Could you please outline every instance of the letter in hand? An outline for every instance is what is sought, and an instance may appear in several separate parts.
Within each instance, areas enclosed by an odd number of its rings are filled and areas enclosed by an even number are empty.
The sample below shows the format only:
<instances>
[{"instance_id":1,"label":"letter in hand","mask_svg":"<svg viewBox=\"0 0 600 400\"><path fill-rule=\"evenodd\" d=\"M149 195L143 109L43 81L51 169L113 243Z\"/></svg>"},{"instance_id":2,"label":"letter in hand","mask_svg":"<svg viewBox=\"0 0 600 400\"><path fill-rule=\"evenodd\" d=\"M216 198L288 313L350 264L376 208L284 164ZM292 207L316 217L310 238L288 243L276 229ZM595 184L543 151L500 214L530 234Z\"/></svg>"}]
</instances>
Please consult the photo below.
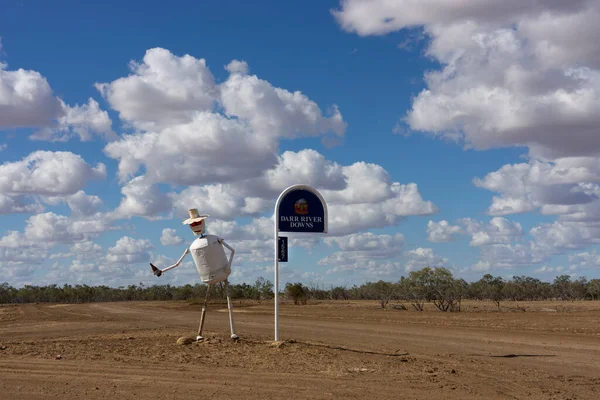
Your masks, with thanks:
<instances>
[{"instance_id":1,"label":"letter in hand","mask_svg":"<svg viewBox=\"0 0 600 400\"><path fill-rule=\"evenodd\" d=\"M162 275L162 271L155 266L151 263L150 264L150 265L152 269L154 274L159 277Z\"/></svg>"}]
</instances>

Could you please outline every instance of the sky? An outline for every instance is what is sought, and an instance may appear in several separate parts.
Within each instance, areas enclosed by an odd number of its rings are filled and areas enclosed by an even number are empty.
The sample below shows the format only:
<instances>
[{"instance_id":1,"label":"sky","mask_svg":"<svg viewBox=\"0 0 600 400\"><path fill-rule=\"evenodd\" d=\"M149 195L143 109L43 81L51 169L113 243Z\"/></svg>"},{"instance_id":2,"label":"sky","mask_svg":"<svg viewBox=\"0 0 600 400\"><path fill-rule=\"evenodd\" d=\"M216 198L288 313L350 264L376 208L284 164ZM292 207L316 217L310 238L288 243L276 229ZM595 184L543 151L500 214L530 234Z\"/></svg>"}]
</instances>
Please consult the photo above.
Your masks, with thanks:
<instances>
[{"instance_id":1,"label":"sky","mask_svg":"<svg viewBox=\"0 0 600 400\"><path fill-rule=\"evenodd\" d=\"M0 0L0 279L14 286L80 284L113 286L199 283L191 256L159 278L151 274L150 261L162 269L175 262L196 237L183 223L192 207L209 216L206 229L235 248L230 282L252 284L259 276L274 281L273 218L276 199L284 189L297 183L312 186L324 197L329 213L327 234L280 233L289 237L289 260L279 265L280 281L325 287L395 280L425 266L448 268L456 276L473 282L486 273L507 278L524 274L550 282L557 276L600 278L600 52L600 1L460 0L232 1L104 2Z\"/></svg>"}]
</instances>

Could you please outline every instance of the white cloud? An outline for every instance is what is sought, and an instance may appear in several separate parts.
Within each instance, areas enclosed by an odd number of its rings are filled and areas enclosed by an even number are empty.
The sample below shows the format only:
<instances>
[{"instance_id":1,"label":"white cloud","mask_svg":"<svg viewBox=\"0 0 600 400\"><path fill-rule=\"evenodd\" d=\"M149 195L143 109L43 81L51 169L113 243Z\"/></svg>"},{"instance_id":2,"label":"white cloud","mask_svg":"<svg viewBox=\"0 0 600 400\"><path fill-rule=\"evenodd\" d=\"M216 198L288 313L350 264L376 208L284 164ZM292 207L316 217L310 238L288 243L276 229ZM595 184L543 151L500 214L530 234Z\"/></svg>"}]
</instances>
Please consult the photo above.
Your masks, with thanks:
<instances>
[{"instance_id":1,"label":"white cloud","mask_svg":"<svg viewBox=\"0 0 600 400\"><path fill-rule=\"evenodd\" d=\"M139 176L134 178L121 188L121 191L124 196L119 205L114 211L108 215L112 218L130 218L134 216L143 216L149 219L156 219L155 215L171 211L173 206L172 199L155 185L151 183L143 176Z\"/></svg>"},{"instance_id":2,"label":"white cloud","mask_svg":"<svg viewBox=\"0 0 600 400\"><path fill-rule=\"evenodd\" d=\"M436 222L430 220L427 225L428 240L432 242L449 242L453 240L453 235L460 234L464 232L460 226L454 226L448 223L448 221L444 220Z\"/></svg>"},{"instance_id":3,"label":"white cloud","mask_svg":"<svg viewBox=\"0 0 600 400\"><path fill-rule=\"evenodd\" d=\"M67 105L62 99L55 97L47 80L39 72L20 68L16 70L7 70L7 64L0 62L0 129L25 128L41 128L31 135L29 139L52 141L66 141L77 134L82 141L91 139L92 134L99 134L108 139L117 137L111 127L111 120L106 112L101 110L98 103L90 97L87 104L71 106Z\"/></svg>"},{"instance_id":4,"label":"white cloud","mask_svg":"<svg viewBox=\"0 0 600 400\"><path fill-rule=\"evenodd\" d=\"M74 243L70 249L70 256L74 257L80 260L99 260L105 252L103 247L87 239L86 241Z\"/></svg>"},{"instance_id":5,"label":"white cloud","mask_svg":"<svg viewBox=\"0 0 600 400\"><path fill-rule=\"evenodd\" d=\"M188 56L178 57L163 49L149 49L142 64L133 63L133 74L110 83L96 85L113 107L119 112L122 118L141 130L106 146L105 151L108 156L119 160L119 177L123 180L128 179L143 166L149 181L185 185L220 183L259 176L277 163L277 150L280 138L333 134L344 135L345 123L336 109L330 117L324 117L316 104L299 92L291 92L273 86L257 77L239 73L243 66L237 62L228 67L232 72L227 80L217 86L204 60ZM223 115L214 107L218 102L222 107Z\"/></svg>"},{"instance_id":6,"label":"white cloud","mask_svg":"<svg viewBox=\"0 0 600 400\"><path fill-rule=\"evenodd\" d=\"M600 59L594 42L600 31L595 21L600 17L600 3L589 0L542 2L535 0L446 2L441 0L418 1L404 0L393 2L378 0L366 2L356 0L343 3L342 9L334 14L343 29L365 35L382 34L406 28L421 28L432 39L426 52L442 63L442 70L425 74L427 87L417 95L406 119L411 129L462 141L468 146L480 149L509 146L529 146L534 153L552 156L592 155L600 151L600 140L593 133L600 121Z\"/></svg>"},{"instance_id":7,"label":"white cloud","mask_svg":"<svg viewBox=\"0 0 600 400\"><path fill-rule=\"evenodd\" d=\"M98 213L84 217L68 217L49 212L34 215L26 220L25 225L24 233L11 236L5 238L12 240L17 238L24 243L35 242L39 246L50 248L61 243L66 244L71 244L88 241L92 238L96 237L107 231L119 229L112 224L112 222L102 214Z\"/></svg>"},{"instance_id":8,"label":"white cloud","mask_svg":"<svg viewBox=\"0 0 600 400\"><path fill-rule=\"evenodd\" d=\"M75 217L87 217L96 214L104 202L98 196L86 194L83 190L80 190L73 195L55 196L40 196L43 202L50 205L57 205L63 203L67 203L71 211L71 215Z\"/></svg>"},{"instance_id":9,"label":"white cloud","mask_svg":"<svg viewBox=\"0 0 600 400\"><path fill-rule=\"evenodd\" d=\"M126 236L125 236L116 241L116 245L108 249L108 253L105 260L110 264L119 264L125 266L148 261L150 257L149 250L155 248L150 241L146 239L136 239Z\"/></svg>"},{"instance_id":10,"label":"white cloud","mask_svg":"<svg viewBox=\"0 0 600 400\"><path fill-rule=\"evenodd\" d=\"M438 207L430 201L425 201L420 194L416 184L412 183L405 185L394 182L389 187L391 194L389 198L378 203L366 203L334 204L329 210L329 220L330 234L335 236L348 234L374 228L381 228L395 225L402 219L408 216L429 215L438 211ZM351 202L360 201L347 197L346 201Z\"/></svg>"},{"instance_id":11,"label":"white cloud","mask_svg":"<svg viewBox=\"0 0 600 400\"><path fill-rule=\"evenodd\" d=\"M579 249L591 244L600 244L600 225L596 223L570 222L562 221L555 221L554 223L548 224L542 224L531 229L530 233L535 239L537 244L541 247L546 249L550 253L560 253L570 249Z\"/></svg>"},{"instance_id":12,"label":"white cloud","mask_svg":"<svg viewBox=\"0 0 600 400\"><path fill-rule=\"evenodd\" d=\"M162 230L162 232L160 240L162 245L168 246L175 245L179 245L184 243L184 239L178 236L175 229L166 228Z\"/></svg>"},{"instance_id":13,"label":"white cloud","mask_svg":"<svg viewBox=\"0 0 600 400\"><path fill-rule=\"evenodd\" d=\"M537 264L545 259L530 242L529 244L497 244L481 247L481 260L473 270L488 270L494 268L504 268L529 267L533 264Z\"/></svg>"},{"instance_id":14,"label":"white cloud","mask_svg":"<svg viewBox=\"0 0 600 400\"><path fill-rule=\"evenodd\" d=\"M51 88L47 81L39 72L21 69L10 71L6 69L6 64L0 63L0 129L43 126L51 123L53 119L61 116L62 110L60 101L53 96Z\"/></svg>"},{"instance_id":15,"label":"white cloud","mask_svg":"<svg viewBox=\"0 0 600 400\"><path fill-rule=\"evenodd\" d=\"M119 178L125 181L143 167L150 182L189 185L207 184L255 177L275 164L277 141L264 135L258 134L249 129L243 121L226 118L220 115L207 112L197 112L191 121L177 125L172 125L160 130L123 135L122 139L109 143L104 150L109 157L119 160Z\"/></svg>"},{"instance_id":16,"label":"white cloud","mask_svg":"<svg viewBox=\"0 0 600 400\"><path fill-rule=\"evenodd\" d=\"M360 264L365 264L366 261L378 259L388 259L396 257L402 254L405 239L403 235L399 233L392 235L383 234L379 235L370 232L366 232L337 237L327 237L322 240L330 247L336 245L340 250L318 261L318 265L339 266L345 266L349 265L359 267Z\"/></svg>"},{"instance_id":17,"label":"white cloud","mask_svg":"<svg viewBox=\"0 0 600 400\"><path fill-rule=\"evenodd\" d=\"M114 109L119 112L120 118L140 128L149 129L189 122L198 111L211 111L218 96L214 77L207 66L205 59L197 59L189 55L178 57L165 49L159 48L153 48L146 51L142 62L130 61L130 67L132 74L109 83L97 83L96 87L108 101Z\"/></svg>"},{"instance_id":18,"label":"white cloud","mask_svg":"<svg viewBox=\"0 0 600 400\"><path fill-rule=\"evenodd\" d=\"M41 204L34 202L33 203L26 200L25 196L7 196L0 194L0 214L23 213L38 213L43 212L44 208Z\"/></svg>"},{"instance_id":19,"label":"white cloud","mask_svg":"<svg viewBox=\"0 0 600 400\"><path fill-rule=\"evenodd\" d=\"M517 241L523 236L523 230L521 226L518 222L513 222L501 217L495 217L490 220L488 224L484 224L470 218L465 218L461 219L461 223L463 223L467 232L472 235L471 246L483 246L493 244L508 244L512 242Z\"/></svg>"},{"instance_id":20,"label":"white cloud","mask_svg":"<svg viewBox=\"0 0 600 400\"><path fill-rule=\"evenodd\" d=\"M234 73L220 86L221 94L221 101L228 115L234 115L249 122L255 132L263 134L289 138L320 135L331 131L338 136L343 136L347 126L338 110L334 105L330 117L324 117L317 104L298 91L290 92L284 89L273 87L270 83L255 76Z\"/></svg>"},{"instance_id":21,"label":"white cloud","mask_svg":"<svg viewBox=\"0 0 600 400\"><path fill-rule=\"evenodd\" d=\"M508 0L501 2L493 0L459 0L450 2L443 0L398 0L394 1L380 0L345 0L340 2L342 8L331 11L339 23L346 31L355 32L362 36L373 35L380 35L419 25L442 25L446 26L469 21L477 21L487 24L509 21L547 12L551 15L558 12L571 13L576 13L582 10L588 4L593 3L586 0L575 0L568 2L541 2L537 0Z\"/></svg>"},{"instance_id":22,"label":"white cloud","mask_svg":"<svg viewBox=\"0 0 600 400\"><path fill-rule=\"evenodd\" d=\"M0 238L0 265L2 265L4 273L7 277L22 277L31 275L35 270L34 265L42 264L49 256L48 250L51 246L47 243L43 242L38 243L23 236L20 232L14 231L9 231L6 235Z\"/></svg>"},{"instance_id":23,"label":"white cloud","mask_svg":"<svg viewBox=\"0 0 600 400\"><path fill-rule=\"evenodd\" d=\"M243 61L236 60L232 60L225 68L228 72L232 73L238 73L243 75L247 75L249 71L249 68L247 62Z\"/></svg>"},{"instance_id":24,"label":"white cloud","mask_svg":"<svg viewBox=\"0 0 600 400\"><path fill-rule=\"evenodd\" d=\"M353 273L358 274L361 280L368 280L391 279L388 277L395 275L397 276L401 274L402 270L402 266L400 262L379 262L375 260L358 260L358 261L337 265L327 270L326 274L347 273Z\"/></svg>"},{"instance_id":25,"label":"white cloud","mask_svg":"<svg viewBox=\"0 0 600 400\"><path fill-rule=\"evenodd\" d=\"M594 268L600 268L600 255L596 249L593 250L588 252L584 252L572 255L569 256L569 261L571 264L570 269L571 271L579 269Z\"/></svg>"},{"instance_id":26,"label":"white cloud","mask_svg":"<svg viewBox=\"0 0 600 400\"><path fill-rule=\"evenodd\" d=\"M420 269L428 266L432 268L441 267L447 267L449 260L436 253L430 248L422 248L420 247L413 250L407 251L406 254L408 260L405 264L405 271L407 272Z\"/></svg>"},{"instance_id":27,"label":"white cloud","mask_svg":"<svg viewBox=\"0 0 600 400\"><path fill-rule=\"evenodd\" d=\"M91 195L87 195L84 191L80 190L78 192L68 197L66 201L70 208L73 216L78 216L85 217L90 216L96 214L99 208L103 203L99 196Z\"/></svg>"},{"instance_id":28,"label":"white cloud","mask_svg":"<svg viewBox=\"0 0 600 400\"><path fill-rule=\"evenodd\" d=\"M492 204L488 210L490 215L504 215L529 211L546 206L566 206L586 204L596 201L599 197L586 182L600 182L600 164L596 158L588 157L571 157L558 159L553 162L542 162L533 160L529 163L505 165L498 170L488 174L482 179L478 178L474 179L475 185L501 194L501 198L494 196ZM546 209L547 213L552 209Z\"/></svg>"},{"instance_id":29,"label":"white cloud","mask_svg":"<svg viewBox=\"0 0 600 400\"><path fill-rule=\"evenodd\" d=\"M76 105L72 107L67 105L60 99L63 115L57 118L57 126L51 126L41 129L30 136L31 139L58 142L64 142L69 140L75 135L79 136L81 141L90 141L93 134L98 134L102 136L106 139L116 139L117 135L112 129L112 123L107 112L100 109L99 105L94 99L89 98L88 103L80 106Z\"/></svg>"},{"instance_id":30,"label":"white cloud","mask_svg":"<svg viewBox=\"0 0 600 400\"><path fill-rule=\"evenodd\" d=\"M563 271L564 271L564 267L558 266L560 267L542 266L533 272L545 274L550 273L559 273Z\"/></svg>"},{"instance_id":31,"label":"white cloud","mask_svg":"<svg viewBox=\"0 0 600 400\"><path fill-rule=\"evenodd\" d=\"M100 162L96 167L91 167L78 155L68 152L35 151L18 162L8 162L0 165L0 194L12 196L16 195L31 194L46 195L50 196L75 194L92 179L106 179L106 166Z\"/></svg>"}]
</instances>

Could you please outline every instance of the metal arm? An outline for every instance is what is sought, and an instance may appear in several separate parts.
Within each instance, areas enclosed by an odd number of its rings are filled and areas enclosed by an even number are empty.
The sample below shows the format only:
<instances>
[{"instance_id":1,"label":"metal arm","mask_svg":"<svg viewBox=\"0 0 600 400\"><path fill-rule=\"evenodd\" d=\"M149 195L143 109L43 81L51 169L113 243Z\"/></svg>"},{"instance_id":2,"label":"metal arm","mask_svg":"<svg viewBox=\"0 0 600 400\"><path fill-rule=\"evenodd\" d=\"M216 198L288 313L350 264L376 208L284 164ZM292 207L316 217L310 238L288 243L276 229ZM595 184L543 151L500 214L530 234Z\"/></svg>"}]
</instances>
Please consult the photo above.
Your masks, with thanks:
<instances>
[{"instance_id":1,"label":"metal arm","mask_svg":"<svg viewBox=\"0 0 600 400\"><path fill-rule=\"evenodd\" d=\"M220 243L224 246L231 251L229 262L229 267L231 267L233 257L235 253L235 249L233 248L224 241L224 239L220 238L218 240L219 244Z\"/></svg>"},{"instance_id":2,"label":"metal arm","mask_svg":"<svg viewBox=\"0 0 600 400\"><path fill-rule=\"evenodd\" d=\"M163 272L165 272L178 266L180 266L179 265L186 255L190 253L189 248L186 248L186 249L183 254L176 263L168 267L161 270L156 267L151 263L150 264L152 268L154 274L158 276L161 276Z\"/></svg>"}]
</instances>

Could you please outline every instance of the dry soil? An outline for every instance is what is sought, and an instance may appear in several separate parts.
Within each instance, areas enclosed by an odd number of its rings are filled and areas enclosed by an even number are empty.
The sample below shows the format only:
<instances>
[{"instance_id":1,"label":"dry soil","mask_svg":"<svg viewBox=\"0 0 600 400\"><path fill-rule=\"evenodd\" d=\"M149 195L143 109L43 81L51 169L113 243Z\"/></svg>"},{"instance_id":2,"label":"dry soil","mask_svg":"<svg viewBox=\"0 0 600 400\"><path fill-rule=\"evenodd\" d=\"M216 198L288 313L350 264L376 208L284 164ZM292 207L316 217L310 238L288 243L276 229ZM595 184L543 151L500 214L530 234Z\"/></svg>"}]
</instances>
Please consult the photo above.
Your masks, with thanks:
<instances>
[{"instance_id":1,"label":"dry soil","mask_svg":"<svg viewBox=\"0 0 600 400\"><path fill-rule=\"evenodd\" d=\"M600 302L556 302L506 303L499 313L489 302L468 302L460 313L442 313L429 308L423 312L382 309L374 302L322 302L296 306L288 303L280 305L280 342L274 344L273 303L234 302L234 321L239 340L230 340L226 304L210 304L205 325L205 341L181 345L176 342L180 337L195 337L200 315L200 304L187 302L127 302L66 305L52 304L0 305L0 399L98 399L102 398L187 399L219 398L244 399L344 399L348 398L393 399L600 399Z\"/></svg>"}]
</instances>

